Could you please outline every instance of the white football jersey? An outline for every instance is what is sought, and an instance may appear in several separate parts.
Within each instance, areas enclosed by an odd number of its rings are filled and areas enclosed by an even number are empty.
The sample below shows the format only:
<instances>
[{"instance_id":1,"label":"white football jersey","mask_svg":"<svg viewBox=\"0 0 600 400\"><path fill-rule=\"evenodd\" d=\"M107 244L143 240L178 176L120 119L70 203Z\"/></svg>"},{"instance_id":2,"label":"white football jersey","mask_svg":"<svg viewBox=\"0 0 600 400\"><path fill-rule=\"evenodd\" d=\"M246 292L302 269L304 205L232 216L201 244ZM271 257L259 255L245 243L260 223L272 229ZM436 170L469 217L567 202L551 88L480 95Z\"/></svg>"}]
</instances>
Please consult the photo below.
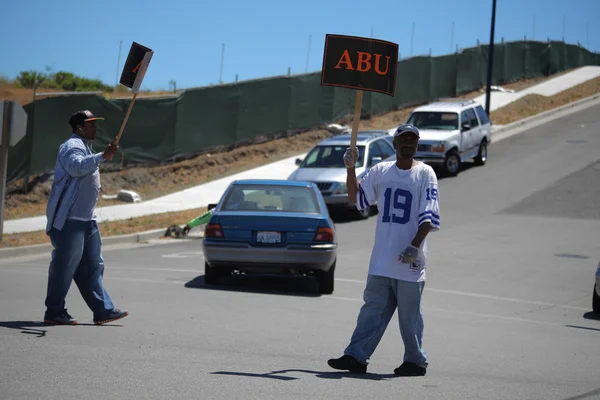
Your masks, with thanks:
<instances>
[{"instance_id":1,"label":"white football jersey","mask_svg":"<svg viewBox=\"0 0 600 400\"><path fill-rule=\"evenodd\" d=\"M409 170L401 170L394 162L380 162L368 171L359 181L359 191L357 197L357 208L362 209L377 203L378 211L375 239L369 266L369 274L383 276L401 280L418 282L426 280L426 266L427 246L426 239L422 242L417 262L413 264L404 264L397 260L402 251L411 244L421 224L425 222L431 222L431 233L440 229L439 194L437 176L430 166L421 162Z\"/></svg>"}]
</instances>

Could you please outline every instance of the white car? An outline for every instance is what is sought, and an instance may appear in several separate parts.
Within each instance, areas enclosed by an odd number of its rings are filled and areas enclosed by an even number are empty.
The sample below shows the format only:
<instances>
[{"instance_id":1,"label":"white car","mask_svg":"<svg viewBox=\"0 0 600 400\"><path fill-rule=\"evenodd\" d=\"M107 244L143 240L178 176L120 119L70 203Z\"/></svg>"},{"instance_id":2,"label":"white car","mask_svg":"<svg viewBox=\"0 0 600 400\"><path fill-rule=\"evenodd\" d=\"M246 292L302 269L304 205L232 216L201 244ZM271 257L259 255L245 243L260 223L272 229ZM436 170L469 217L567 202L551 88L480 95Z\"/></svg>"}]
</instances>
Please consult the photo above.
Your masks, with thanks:
<instances>
[{"instance_id":1,"label":"white car","mask_svg":"<svg viewBox=\"0 0 600 400\"><path fill-rule=\"evenodd\" d=\"M596 270L595 278L595 282L593 296L593 312L596 313L600 314L600 263L599 263Z\"/></svg>"},{"instance_id":2,"label":"white car","mask_svg":"<svg viewBox=\"0 0 600 400\"><path fill-rule=\"evenodd\" d=\"M456 176L459 172L464 161L473 159L477 165L484 165L487 160L487 148L491 141L491 123L487 114L480 104L472 100L467 101L437 102L416 108L409 117L406 123L414 125L419 129L421 137L415 159L422 161L433 166L440 166L447 175Z\"/></svg>"},{"instance_id":3,"label":"white car","mask_svg":"<svg viewBox=\"0 0 600 400\"><path fill-rule=\"evenodd\" d=\"M350 210L359 218L366 219L376 210L375 206L359 211L353 203L349 201L346 185L346 168L343 162L343 155L351 143L351 134L342 134L322 140L308 152L304 160L296 159L298 167L288 178L288 180L310 182L314 182L319 189L328 207ZM368 170L381 161L391 161L396 159L395 151L393 147L393 138L384 131L361 131L357 133L357 140L356 144L359 154L356 166L357 179L361 178Z\"/></svg>"}]
</instances>

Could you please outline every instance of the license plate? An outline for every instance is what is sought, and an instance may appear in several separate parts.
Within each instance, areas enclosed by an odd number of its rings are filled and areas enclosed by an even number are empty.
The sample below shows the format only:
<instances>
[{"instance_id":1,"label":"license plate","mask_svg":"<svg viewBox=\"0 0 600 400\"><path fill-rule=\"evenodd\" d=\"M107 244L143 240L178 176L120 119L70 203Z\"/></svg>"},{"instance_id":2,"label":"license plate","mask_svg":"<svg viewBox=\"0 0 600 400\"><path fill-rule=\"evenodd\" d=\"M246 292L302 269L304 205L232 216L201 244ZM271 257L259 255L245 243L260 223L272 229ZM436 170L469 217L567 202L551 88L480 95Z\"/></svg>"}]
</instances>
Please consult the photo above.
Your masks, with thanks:
<instances>
[{"instance_id":1,"label":"license plate","mask_svg":"<svg viewBox=\"0 0 600 400\"><path fill-rule=\"evenodd\" d=\"M279 232L270 232L260 231L258 232L257 233L257 242L262 243L280 243L281 241L281 233Z\"/></svg>"}]
</instances>

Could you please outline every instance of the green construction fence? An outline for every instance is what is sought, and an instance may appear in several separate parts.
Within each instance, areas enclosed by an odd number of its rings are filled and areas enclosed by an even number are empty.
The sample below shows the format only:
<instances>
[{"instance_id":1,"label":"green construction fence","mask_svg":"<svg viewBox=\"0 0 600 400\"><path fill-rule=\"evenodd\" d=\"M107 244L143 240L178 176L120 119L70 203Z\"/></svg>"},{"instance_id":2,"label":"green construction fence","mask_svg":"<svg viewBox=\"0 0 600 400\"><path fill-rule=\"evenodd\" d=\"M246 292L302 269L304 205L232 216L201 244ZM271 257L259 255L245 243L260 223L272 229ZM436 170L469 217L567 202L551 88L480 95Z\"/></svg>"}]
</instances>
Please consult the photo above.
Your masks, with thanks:
<instances>
[{"instance_id":1,"label":"green construction fence","mask_svg":"<svg viewBox=\"0 0 600 400\"><path fill-rule=\"evenodd\" d=\"M321 72L292 76L285 76L186 90L178 96L158 98L137 98L120 143L122 151L112 162L129 165L161 163L178 157L199 153L221 146L228 146L314 128L326 123L331 123L353 112L355 91L351 89L328 87L320 85ZM43 174L53 169L58 146L70 135L69 117L75 110L88 109L107 119L99 125L98 136L93 147L102 150L116 135L129 105L130 99L107 99L94 95L67 96L43 98L23 106L28 115L28 130L26 135L9 153L7 178L9 182L23 177ZM488 45L480 45L449 55L412 57L398 62L396 90L394 97L372 92L364 92L362 112L367 115L377 114L408 106L459 95L486 86ZM590 52L580 46L556 42L517 41L495 44L494 49L493 84L498 85L517 80L549 75L585 65L600 65L600 54Z\"/></svg>"}]
</instances>

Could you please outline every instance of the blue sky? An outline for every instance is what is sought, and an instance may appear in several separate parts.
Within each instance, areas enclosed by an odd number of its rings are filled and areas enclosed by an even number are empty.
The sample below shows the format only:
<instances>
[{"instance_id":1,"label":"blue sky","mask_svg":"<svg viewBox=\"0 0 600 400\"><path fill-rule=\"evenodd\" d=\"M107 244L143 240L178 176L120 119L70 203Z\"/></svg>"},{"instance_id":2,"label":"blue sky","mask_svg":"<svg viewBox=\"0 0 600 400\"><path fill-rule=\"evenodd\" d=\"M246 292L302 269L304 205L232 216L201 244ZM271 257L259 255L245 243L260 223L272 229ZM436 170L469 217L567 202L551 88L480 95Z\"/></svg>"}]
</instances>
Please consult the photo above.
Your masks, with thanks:
<instances>
[{"instance_id":1,"label":"blue sky","mask_svg":"<svg viewBox=\"0 0 600 400\"><path fill-rule=\"evenodd\" d=\"M170 80L175 80L179 89L218 83L221 72L222 47L224 43L222 78L224 83L243 80L286 74L290 67L292 74L321 71L325 34L330 33L372 37L398 43L402 59L411 55L411 36L414 22L413 55L450 53L457 45L462 48L489 42L492 0L374 0L369 2L352 0L309 0L292 2L269 0L146 0L142 1L102 0L0 0L0 76L14 78L21 70L64 70L113 85L122 68L132 42L136 41L156 51L141 88L151 90L168 89ZM579 43L593 51L600 51L600 0L497 0L496 39L519 40L526 36L538 40L562 40L563 29L567 43ZM120 40L122 44L120 64L117 70Z\"/></svg>"}]
</instances>

